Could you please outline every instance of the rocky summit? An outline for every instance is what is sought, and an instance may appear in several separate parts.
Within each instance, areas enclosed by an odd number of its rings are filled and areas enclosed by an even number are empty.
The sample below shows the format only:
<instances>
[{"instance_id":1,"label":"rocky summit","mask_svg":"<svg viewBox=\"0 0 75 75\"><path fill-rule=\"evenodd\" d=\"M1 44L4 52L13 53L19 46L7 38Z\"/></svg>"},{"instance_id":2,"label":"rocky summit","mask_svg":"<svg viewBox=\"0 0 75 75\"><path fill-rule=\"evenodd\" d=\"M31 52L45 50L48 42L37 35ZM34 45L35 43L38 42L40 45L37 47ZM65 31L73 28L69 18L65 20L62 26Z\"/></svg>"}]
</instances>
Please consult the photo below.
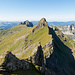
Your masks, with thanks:
<instances>
[{"instance_id":1,"label":"rocky summit","mask_svg":"<svg viewBox=\"0 0 75 75\"><path fill-rule=\"evenodd\" d=\"M36 29L35 27L32 31L33 34L35 30L38 29L43 28L47 26L48 26L48 24L45 18L42 18L38 23L36 27Z\"/></svg>"},{"instance_id":2,"label":"rocky summit","mask_svg":"<svg viewBox=\"0 0 75 75\"><path fill-rule=\"evenodd\" d=\"M26 25L28 27L33 27L33 23L28 21L27 19L26 21L19 23L22 25Z\"/></svg>"},{"instance_id":3,"label":"rocky summit","mask_svg":"<svg viewBox=\"0 0 75 75\"><path fill-rule=\"evenodd\" d=\"M42 27L48 26L48 24L45 18L42 18L38 23L38 28L44 28Z\"/></svg>"}]
</instances>

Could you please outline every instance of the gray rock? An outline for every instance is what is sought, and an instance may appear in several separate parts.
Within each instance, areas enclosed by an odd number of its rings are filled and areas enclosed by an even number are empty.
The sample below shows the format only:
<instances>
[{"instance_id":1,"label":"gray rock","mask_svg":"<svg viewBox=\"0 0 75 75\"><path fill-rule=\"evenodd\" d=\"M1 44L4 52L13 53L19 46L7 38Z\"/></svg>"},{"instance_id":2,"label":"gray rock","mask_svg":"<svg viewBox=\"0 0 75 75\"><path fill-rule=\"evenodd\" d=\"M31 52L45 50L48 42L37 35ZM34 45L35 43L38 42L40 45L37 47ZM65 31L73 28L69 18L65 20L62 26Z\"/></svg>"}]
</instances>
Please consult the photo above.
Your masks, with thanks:
<instances>
[{"instance_id":1,"label":"gray rock","mask_svg":"<svg viewBox=\"0 0 75 75\"><path fill-rule=\"evenodd\" d=\"M22 25L26 25L28 27L33 27L33 23L28 21L27 19L26 21L19 23Z\"/></svg>"},{"instance_id":2,"label":"gray rock","mask_svg":"<svg viewBox=\"0 0 75 75\"><path fill-rule=\"evenodd\" d=\"M26 61L24 60L20 60L14 55L10 52L8 52L5 57L5 60L2 64L2 65L6 70L10 71L14 71L20 69L25 69L23 70L31 69L31 68L30 64Z\"/></svg>"},{"instance_id":3,"label":"gray rock","mask_svg":"<svg viewBox=\"0 0 75 75\"><path fill-rule=\"evenodd\" d=\"M44 28L42 27L48 26L48 24L45 18L42 18L38 23L38 28L37 26L38 30L40 28Z\"/></svg>"},{"instance_id":4,"label":"gray rock","mask_svg":"<svg viewBox=\"0 0 75 75\"><path fill-rule=\"evenodd\" d=\"M17 69L14 63L10 62L8 63L7 63L6 67L10 72L11 70L14 71Z\"/></svg>"},{"instance_id":5,"label":"gray rock","mask_svg":"<svg viewBox=\"0 0 75 75\"><path fill-rule=\"evenodd\" d=\"M36 65L41 66L45 65L44 64L44 57L42 49L42 48L41 44L40 46L38 46L36 54L35 52L34 55L30 57L30 59L32 62L33 63Z\"/></svg>"},{"instance_id":6,"label":"gray rock","mask_svg":"<svg viewBox=\"0 0 75 75\"><path fill-rule=\"evenodd\" d=\"M34 33L36 29L44 28L44 27L48 26L48 24L45 18L43 18L38 22L37 26L38 25L37 27L32 30L32 33Z\"/></svg>"}]
</instances>

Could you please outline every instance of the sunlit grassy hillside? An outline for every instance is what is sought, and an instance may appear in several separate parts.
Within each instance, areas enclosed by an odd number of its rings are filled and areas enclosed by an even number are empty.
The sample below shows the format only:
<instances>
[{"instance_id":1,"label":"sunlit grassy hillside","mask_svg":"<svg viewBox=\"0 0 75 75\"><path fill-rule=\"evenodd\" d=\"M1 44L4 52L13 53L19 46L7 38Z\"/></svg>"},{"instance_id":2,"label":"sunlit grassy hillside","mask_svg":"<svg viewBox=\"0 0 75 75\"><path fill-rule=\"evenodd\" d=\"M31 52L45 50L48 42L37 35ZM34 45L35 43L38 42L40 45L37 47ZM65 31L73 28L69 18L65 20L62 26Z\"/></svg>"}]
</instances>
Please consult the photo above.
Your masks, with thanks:
<instances>
[{"instance_id":1,"label":"sunlit grassy hillside","mask_svg":"<svg viewBox=\"0 0 75 75\"><path fill-rule=\"evenodd\" d=\"M30 34L32 31L33 28L37 26L34 26L34 27L28 27L24 25L18 25L8 30L0 31L1 32L0 35L2 38L1 38L1 42L0 42L0 57L2 58L3 57L6 51L12 51L13 53L16 53L17 51L19 52L20 51L22 50L22 47L24 46L24 41L25 41L25 38L28 34ZM9 32L16 32L12 34L9 34ZM2 33L5 33L5 34L2 34ZM17 32L16 31L17 31ZM6 33L5 32L6 32Z\"/></svg>"}]
</instances>

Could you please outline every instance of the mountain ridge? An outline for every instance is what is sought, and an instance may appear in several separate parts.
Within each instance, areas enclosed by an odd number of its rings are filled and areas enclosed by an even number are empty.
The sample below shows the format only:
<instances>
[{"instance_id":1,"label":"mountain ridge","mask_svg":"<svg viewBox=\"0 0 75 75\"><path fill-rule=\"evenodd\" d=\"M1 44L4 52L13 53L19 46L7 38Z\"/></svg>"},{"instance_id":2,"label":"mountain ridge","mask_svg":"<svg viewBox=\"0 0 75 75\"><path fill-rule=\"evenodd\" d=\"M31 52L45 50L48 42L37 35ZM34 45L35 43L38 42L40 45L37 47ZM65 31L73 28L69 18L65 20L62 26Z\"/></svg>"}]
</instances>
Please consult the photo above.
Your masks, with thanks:
<instances>
[{"instance_id":1,"label":"mountain ridge","mask_svg":"<svg viewBox=\"0 0 75 75\"><path fill-rule=\"evenodd\" d=\"M55 21L53 22L49 22L48 20L48 25L55 26L62 26L66 25L75 24L75 21L62 22ZM5 24L0 24L1 25L0 28L1 26L0 30L4 30L9 29L9 27L8 24L4 25ZM15 21L11 22L11 23L16 23L16 24L10 27L11 28L16 25L20 23L20 21L14 22ZM37 25L39 21L30 21L35 25ZM5 22L6 21L1 21L1 22L6 23L8 22L9 24L10 22L9 21Z\"/></svg>"},{"instance_id":2,"label":"mountain ridge","mask_svg":"<svg viewBox=\"0 0 75 75\"><path fill-rule=\"evenodd\" d=\"M7 33L8 36L5 36L5 38L3 37L1 38L1 42L0 42L0 50L2 50L0 51L0 58L2 58L0 60L0 62L3 61L3 59L4 57L1 57L1 56L5 56L5 54L7 51L11 51L13 54L15 54L17 58L18 57L19 59L24 59L26 60L33 63L32 64L34 64L35 67L38 71L40 71L41 73L44 73L45 75L50 75L50 71L52 73L53 72L53 74L51 74L51 75L54 75L57 74L57 75L67 75L68 74L68 75L71 75L72 74L74 75L75 73L74 71L75 69L74 69L74 55L75 53L74 53L74 49L75 49L74 43L75 44L75 42L69 38L65 35L56 26L52 28L52 27L51 27L47 25L46 27L45 24L43 25L43 23L42 24L40 23L40 25L35 25L33 27L27 27L26 25L21 25L20 24L10 29L10 32L12 29L14 31L16 30L18 32L11 34L10 35ZM43 63L42 61L44 61L45 65L44 66L40 66L41 65L35 64L37 59L37 63L38 63L38 60L41 61L41 63ZM37 49L38 51L41 49L42 49L43 52L37 52ZM48 73L45 73L45 69L48 69L48 71L47 71ZM38 46L40 41L41 46ZM16 39L20 39L15 42ZM41 61L41 56L43 60ZM74 49L70 49L74 47ZM3 36L6 35L6 33ZM22 37L23 35L24 37ZM21 39L20 37L22 37ZM45 58L43 59L43 57ZM34 29L34 32L33 32ZM73 52L73 55L72 52ZM45 20L45 21L47 21ZM40 25L42 25L40 26ZM9 38L11 38L9 39ZM38 47L40 47L38 48ZM41 48L39 49L39 48ZM40 21L39 22L40 22ZM38 26L39 26L39 27ZM17 30L18 29L18 30ZM7 31L8 32L8 31ZM1 34L0 34L1 35ZM25 35L25 36L24 35ZM7 41L8 41L8 42ZM14 43L15 42L15 43ZM40 59L39 58L40 58ZM35 62L35 63L34 62ZM40 62L39 63L40 63ZM73 65L72 64L73 64Z\"/></svg>"}]
</instances>

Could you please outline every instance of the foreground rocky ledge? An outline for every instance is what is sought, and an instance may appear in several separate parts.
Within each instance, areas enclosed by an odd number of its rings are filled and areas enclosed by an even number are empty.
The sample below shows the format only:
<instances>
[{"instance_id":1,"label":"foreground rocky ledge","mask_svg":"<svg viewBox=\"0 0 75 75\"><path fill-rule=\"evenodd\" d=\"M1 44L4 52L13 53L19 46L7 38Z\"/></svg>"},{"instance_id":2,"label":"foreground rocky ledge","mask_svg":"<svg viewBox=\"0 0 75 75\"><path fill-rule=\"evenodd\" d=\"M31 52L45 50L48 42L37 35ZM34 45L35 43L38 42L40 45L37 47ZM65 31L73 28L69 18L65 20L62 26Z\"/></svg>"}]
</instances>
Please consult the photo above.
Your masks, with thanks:
<instances>
[{"instance_id":1,"label":"foreground rocky ledge","mask_svg":"<svg viewBox=\"0 0 75 75\"><path fill-rule=\"evenodd\" d=\"M2 65L6 70L10 71L14 71L19 69L23 69L26 70L31 69L31 67L29 63L30 62L28 62L24 60L20 60L14 55L10 52L6 52L8 53L6 54L4 62L3 61Z\"/></svg>"},{"instance_id":2,"label":"foreground rocky ledge","mask_svg":"<svg viewBox=\"0 0 75 75\"><path fill-rule=\"evenodd\" d=\"M7 71L12 72L10 71L15 71L20 69L24 70L28 70L33 69L34 70L32 66L29 62L24 60L20 60L14 55L10 52L6 52L8 53L6 54L4 62L2 63L2 67ZM37 49L36 53L33 53L35 54L28 59L33 65L34 63L35 68L40 72L43 74L48 75L56 75L55 72L52 71L46 68L45 63L46 65L45 61L46 61L43 54L42 47L40 44L37 48Z\"/></svg>"}]
</instances>

